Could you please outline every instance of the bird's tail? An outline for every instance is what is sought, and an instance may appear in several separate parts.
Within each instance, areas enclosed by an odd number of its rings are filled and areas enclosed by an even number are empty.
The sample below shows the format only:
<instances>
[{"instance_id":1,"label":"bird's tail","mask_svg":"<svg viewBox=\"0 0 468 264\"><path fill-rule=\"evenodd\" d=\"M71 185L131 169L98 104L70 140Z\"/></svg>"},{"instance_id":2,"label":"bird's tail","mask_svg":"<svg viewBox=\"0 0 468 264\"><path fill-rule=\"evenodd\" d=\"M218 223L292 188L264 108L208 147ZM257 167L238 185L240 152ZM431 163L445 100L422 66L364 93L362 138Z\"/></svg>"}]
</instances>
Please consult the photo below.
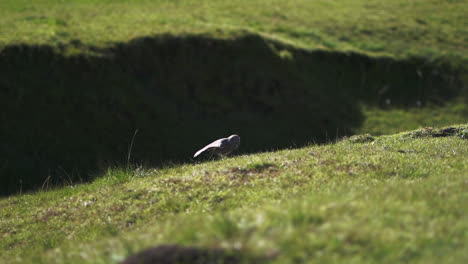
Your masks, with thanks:
<instances>
[{"instance_id":1,"label":"bird's tail","mask_svg":"<svg viewBox=\"0 0 468 264\"><path fill-rule=\"evenodd\" d=\"M205 151L206 149L207 148L203 148L201 149L194 154L193 158L195 158Z\"/></svg>"}]
</instances>

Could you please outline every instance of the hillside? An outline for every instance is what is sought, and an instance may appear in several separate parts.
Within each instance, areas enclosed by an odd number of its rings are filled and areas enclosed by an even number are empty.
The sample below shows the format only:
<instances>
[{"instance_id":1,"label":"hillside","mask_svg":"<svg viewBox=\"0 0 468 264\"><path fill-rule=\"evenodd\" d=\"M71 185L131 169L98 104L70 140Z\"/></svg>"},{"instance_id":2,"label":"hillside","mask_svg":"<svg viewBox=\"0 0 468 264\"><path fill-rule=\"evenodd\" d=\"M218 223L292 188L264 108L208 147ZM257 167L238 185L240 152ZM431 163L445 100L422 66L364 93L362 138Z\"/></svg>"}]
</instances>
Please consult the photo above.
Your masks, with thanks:
<instances>
[{"instance_id":1,"label":"hillside","mask_svg":"<svg viewBox=\"0 0 468 264\"><path fill-rule=\"evenodd\" d=\"M245 1L148 1L46 0L28 1L4 0L0 4L0 104L4 109L0 114L0 151L3 156L0 166L0 195L10 195L23 191L40 189L44 184L59 185L90 181L100 176L111 166L121 167L130 164L157 166L171 162L189 162L192 151L203 142L235 132L248 139L242 150L244 154L305 145L311 142L325 143L345 135L371 132L377 136L427 126L441 126L467 122L467 99L466 1L352 1ZM127 154L133 138L132 157Z\"/></svg>"},{"instance_id":2,"label":"hillside","mask_svg":"<svg viewBox=\"0 0 468 264\"><path fill-rule=\"evenodd\" d=\"M48 0L29 1L25 0L4 0L1 5L0 34L0 43L4 45L15 43L58 45L66 45L79 42L84 46L103 46L118 42L127 42L138 37L169 33L175 35L188 34L211 34L216 36L231 35L237 31L258 33L305 48L350 51L369 54L387 54L401 59L414 56L445 60L466 61L468 54L465 36L467 35L466 22L467 2L463 0L428 1L424 0L409 1L401 0L390 1L378 0L370 2L365 0L347 1L316 1L298 0L293 2L258 0L253 1L237 0L228 2L220 0L188 0L184 1L148 0L116 0L74 0L70 1Z\"/></svg>"},{"instance_id":3,"label":"hillside","mask_svg":"<svg viewBox=\"0 0 468 264\"><path fill-rule=\"evenodd\" d=\"M0 234L0 263L119 263L152 256L168 262L221 263L468 263L468 38L468 0L333 0L232 0L0 0ZM196 149L216 138L234 133L241 135L241 147L234 157L218 160L191 160Z\"/></svg>"},{"instance_id":4,"label":"hillside","mask_svg":"<svg viewBox=\"0 0 468 264\"><path fill-rule=\"evenodd\" d=\"M312 145L302 148L238 156L217 161L152 168L109 169L103 177L91 183L50 190L46 186L38 193L13 196L0 199L0 256L5 263L115 263L147 247L171 244L194 247L189 250L192 257L212 253L228 263L337 263L390 263L401 262L422 263L464 263L468 258L467 186L468 124L437 129L428 128L389 136L372 137L368 135L353 136L327 145Z\"/></svg>"}]
</instances>

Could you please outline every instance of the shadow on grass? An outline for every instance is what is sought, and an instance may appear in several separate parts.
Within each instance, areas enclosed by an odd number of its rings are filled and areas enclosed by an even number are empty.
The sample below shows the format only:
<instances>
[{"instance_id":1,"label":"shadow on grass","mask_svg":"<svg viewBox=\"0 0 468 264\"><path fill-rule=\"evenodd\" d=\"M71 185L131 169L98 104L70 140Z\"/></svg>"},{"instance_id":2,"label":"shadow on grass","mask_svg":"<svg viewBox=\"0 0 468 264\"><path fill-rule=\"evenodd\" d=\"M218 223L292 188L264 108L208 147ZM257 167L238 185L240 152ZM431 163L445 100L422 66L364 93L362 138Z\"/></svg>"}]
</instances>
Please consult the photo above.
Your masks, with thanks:
<instances>
[{"instance_id":1,"label":"shadow on grass","mask_svg":"<svg viewBox=\"0 0 468 264\"><path fill-rule=\"evenodd\" d=\"M244 256L239 252L233 251L232 252L221 249L207 249L192 247L187 247L176 245L163 245L155 247L149 248L129 257L122 262L122 264L149 264L153 263L176 264L187 264L191 263L198 264L214 264L221 263L226 264L249 263L266 263L269 258L263 258L263 259Z\"/></svg>"},{"instance_id":2,"label":"shadow on grass","mask_svg":"<svg viewBox=\"0 0 468 264\"><path fill-rule=\"evenodd\" d=\"M242 137L241 152L248 153L298 146L313 142L325 142L353 132L364 121L359 104L407 106L428 102L442 102L460 93L464 84L459 79L459 71L442 64L430 64L420 57L400 62L390 58L372 58L357 54L303 50L254 35L246 35L229 39L219 39L197 35L178 36L163 35L135 39L127 43L119 43L107 48L88 47L76 40L61 47L15 45L5 47L0 54L0 143L1 194L10 194L15 192L40 188L45 183L54 184L89 180L108 165L125 166L128 161L150 165L163 164L169 160L180 162L189 161L194 151L215 139L235 133ZM88 50L88 54L64 55L74 50ZM129 152L131 140L137 128L130 157Z\"/></svg>"}]
</instances>

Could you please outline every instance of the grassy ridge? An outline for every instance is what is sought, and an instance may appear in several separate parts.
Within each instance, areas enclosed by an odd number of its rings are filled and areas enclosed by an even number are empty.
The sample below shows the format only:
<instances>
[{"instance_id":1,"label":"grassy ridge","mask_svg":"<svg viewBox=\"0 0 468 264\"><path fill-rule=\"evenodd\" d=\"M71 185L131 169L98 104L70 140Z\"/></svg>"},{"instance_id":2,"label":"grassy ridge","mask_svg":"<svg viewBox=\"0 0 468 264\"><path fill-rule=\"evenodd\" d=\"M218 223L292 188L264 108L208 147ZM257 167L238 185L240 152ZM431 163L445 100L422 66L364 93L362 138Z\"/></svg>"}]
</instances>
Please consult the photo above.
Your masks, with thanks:
<instances>
[{"instance_id":1,"label":"grassy ridge","mask_svg":"<svg viewBox=\"0 0 468 264\"><path fill-rule=\"evenodd\" d=\"M127 143L137 127L141 129L133 154L149 157L137 147L161 138L169 143L154 153L164 156L171 151L188 156L169 144L174 131L152 133L155 112L171 121L162 127L176 127L175 123L186 123L179 131L192 134L198 119L206 121L197 141L233 128L230 123L214 127L207 114L238 105L242 100L213 105L234 87L237 100L246 94L255 99L245 104L245 110L230 117L232 124L242 119L245 133L255 131L263 141L242 142L253 150L268 140L310 138L312 133L334 139L334 133L323 134L345 126L355 132L384 134L424 125L466 123L466 103L462 100L436 107L413 108L421 94L433 99L452 98L467 81L467 0L324 1L251 1L189 0L185 1L3 0L0 4L0 59L9 63L0 63L0 92L8 111L0 113L2 128L0 152L10 151L10 162L0 164L1 176L9 175L15 190L19 168L37 173L37 163L48 173L58 160L95 166L106 158L126 157ZM373 139L366 136L355 137L328 145L241 156L225 160L172 167L110 169L95 182L49 190L49 177L44 181L40 192L0 198L0 258L7 263L115 263L148 246L171 243L208 249L223 248L241 254L247 262L258 263L258 259L279 263L315 262L376 263L465 263L468 259L467 185L468 125L446 130L425 130ZM307 120L316 130L296 129L285 137L282 133L291 130L290 126L277 127L277 119L291 123L291 111L281 118L266 120L259 112L268 111L285 97L288 104L282 110L298 104L289 98L303 99L309 112ZM375 104L404 97L406 109ZM154 87L168 87L166 96L148 97ZM276 133L262 133L251 124L263 127L271 125ZM201 93L202 104L188 106L196 93ZM312 104L299 91L319 99ZM184 98L170 101L171 93ZM214 54L230 54L232 60ZM38 139L33 136L41 130L45 132ZM196 148L183 143L186 151ZM390 88L390 95L378 93ZM5 164L13 164L5 174ZM160 103L165 112L154 108ZM96 137L85 138L87 132Z\"/></svg>"},{"instance_id":2,"label":"grassy ridge","mask_svg":"<svg viewBox=\"0 0 468 264\"><path fill-rule=\"evenodd\" d=\"M301 149L241 156L219 161L161 169L110 170L104 177L94 183L34 194L1 199L0 246L3 260L9 263L116 263L128 255L149 246L167 243L198 246L202 248L223 248L240 251L249 263L258 257L277 263L307 262L314 261L325 263L341 262L388 263L407 261L414 263L461 263L468 258L467 192L466 179L468 147L468 125L442 130L425 130L375 138L354 137L329 145L308 147Z\"/></svg>"},{"instance_id":3,"label":"grassy ridge","mask_svg":"<svg viewBox=\"0 0 468 264\"><path fill-rule=\"evenodd\" d=\"M325 142L340 136L355 133L364 123L362 105L372 107L390 107L385 102L391 99L391 107L414 107L418 101L424 106L433 101L440 102L459 96L464 89L456 69L426 63L424 59L397 60L389 58L372 58L358 54L306 50L255 35L246 35L231 39L220 39L199 35L177 36L164 35L137 39L104 49L96 49L104 56L66 55L48 46L12 46L3 50L0 62L0 102L6 110L0 114L0 138L6 139L0 148L5 157L0 168L0 192L6 194L39 187L45 182L53 184L86 180L101 174L109 165L121 165L127 162L128 145L135 131L139 130L133 150L133 160L139 163L161 164L168 160L188 160L200 143L225 134L237 133L248 140L242 150L249 153L289 147L294 144L300 146L312 142ZM437 109L445 120L440 126L464 121L466 106L460 101ZM399 124L398 129L405 129L410 122L403 123L401 115L390 119ZM391 125L377 126L381 134L397 127ZM434 125L431 119L413 125ZM374 109L367 113L372 117Z\"/></svg>"},{"instance_id":4,"label":"grassy ridge","mask_svg":"<svg viewBox=\"0 0 468 264\"><path fill-rule=\"evenodd\" d=\"M253 152L305 144L312 141L323 142L344 134L363 133L386 134L427 125L446 125L467 121L466 101L461 100L442 105L448 100L466 93L466 54L465 1L372 1L295 1L291 3L282 1L147 1L20 1L7 0L0 2L0 104L7 110L0 113L0 150L6 157L0 165L0 194L16 193L20 188L35 189L45 182L58 183L86 180L98 175L110 164L122 164L126 162L129 141L135 131L139 131L134 151L135 161L156 163L187 158L198 143L235 131L251 140L244 151ZM425 105L435 102L441 107L430 110ZM171 140L185 140L174 147ZM381 112L381 105L394 109ZM422 107L417 110L411 109L419 102Z\"/></svg>"},{"instance_id":5,"label":"grassy ridge","mask_svg":"<svg viewBox=\"0 0 468 264\"><path fill-rule=\"evenodd\" d=\"M444 59L460 65L467 60L466 36L468 33L466 27L467 0L430 1L422 0L408 2L403 0L391 1L378 0L371 3L364 0L350 1L315 1L299 0L291 2L258 0L254 1L239 0L229 2L217 0L159 1L138 0L134 1L102 1L86 0L64 1L43 0L31 2L27 1L6 0L1 2L0 43L5 46L14 43L45 44L66 44L76 39L88 45L106 45L111 42L126 42L136 37L167 33L177 34L186 33L207 33L219 36L226 34L233 35L231 31L246 30L260 33L308 48L323 48L335 50L350 50L368 54L389 54L398 58L405 58L409 56L423 56L429 59Z\"/></svg>"}]
</instances>

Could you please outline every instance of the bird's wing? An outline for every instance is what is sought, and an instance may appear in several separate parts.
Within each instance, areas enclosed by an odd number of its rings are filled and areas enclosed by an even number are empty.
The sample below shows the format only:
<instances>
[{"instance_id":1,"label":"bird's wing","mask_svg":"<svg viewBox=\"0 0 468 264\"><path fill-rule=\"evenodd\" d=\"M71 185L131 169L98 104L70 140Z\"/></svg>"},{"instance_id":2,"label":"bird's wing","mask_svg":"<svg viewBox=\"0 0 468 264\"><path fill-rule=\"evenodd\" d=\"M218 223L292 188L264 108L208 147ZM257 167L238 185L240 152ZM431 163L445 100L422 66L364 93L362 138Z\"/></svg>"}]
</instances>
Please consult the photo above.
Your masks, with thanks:
<instances>
[{"instance_id":1,"label":"bird's wing","mask_svg":"<svg viewBox=\"0 0 468 264\"><path fill-rule=\"evenodd\" d=\"M194 158L196 157L205 151L209 149L216 148L220 148L223 144L226 139L220 139L211 143L198 151L194 154Z\"/></svg>"}]
</instances>

